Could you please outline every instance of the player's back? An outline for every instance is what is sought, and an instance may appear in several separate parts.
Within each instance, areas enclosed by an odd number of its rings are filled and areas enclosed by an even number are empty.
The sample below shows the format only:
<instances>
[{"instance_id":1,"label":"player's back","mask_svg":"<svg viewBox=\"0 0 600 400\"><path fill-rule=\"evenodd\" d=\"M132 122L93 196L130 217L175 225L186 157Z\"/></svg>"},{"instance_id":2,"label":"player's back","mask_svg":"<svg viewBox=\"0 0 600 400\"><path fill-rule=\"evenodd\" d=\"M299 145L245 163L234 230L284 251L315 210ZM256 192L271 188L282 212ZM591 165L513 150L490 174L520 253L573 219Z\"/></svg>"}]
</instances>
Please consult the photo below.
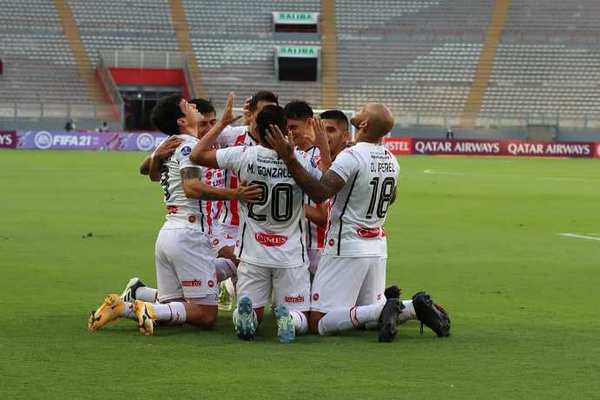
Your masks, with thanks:
<instances>
[{"instance_id":1,"label":"player's back","mask_svg":"<svg viewBox=\"0 0 600 400\"><path fill-rule=\"evenodd\" d=\"M243 147L243 152L239 154L240 160L236 174L242 180L262 187L261 200L253 204L241 203L238 255L243 261L257 265L282 268L292 268L304 265L308 263L305 235L303 202L303 191L295 182L285 164L277 155L276 151L260 146ZM297 152L298 157L306 168L315 176L321 175L317 167L303 152Z\"/></svg>"},{"instance_id":2,"label":"player's back","mask_svg":"<svg viewBox=\"0 0 600 400\"><path fill-rule=\"evenodd\" d=\"M331 213L331 220L325 246L325 253L341 256L385 256L387 252L384 225L388 208L394 195L399 171L399 164L393 155L381 145L363 142L359 143L341 152L330 169L346 179L345 187L334 197Z\"/></svg>"}]
</instances>

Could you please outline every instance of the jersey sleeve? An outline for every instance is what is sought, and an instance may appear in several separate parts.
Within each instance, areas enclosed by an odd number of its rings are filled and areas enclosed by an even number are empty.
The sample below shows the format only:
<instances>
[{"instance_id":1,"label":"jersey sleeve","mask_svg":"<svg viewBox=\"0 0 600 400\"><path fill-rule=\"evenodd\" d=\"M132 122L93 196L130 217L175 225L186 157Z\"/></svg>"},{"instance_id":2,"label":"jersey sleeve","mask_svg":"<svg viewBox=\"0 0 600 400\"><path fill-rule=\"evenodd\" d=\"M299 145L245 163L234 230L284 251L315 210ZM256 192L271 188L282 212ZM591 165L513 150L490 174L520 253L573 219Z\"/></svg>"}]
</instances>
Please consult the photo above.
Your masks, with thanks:
<instances>
[{"instance_id":1,"label":"jersey sleeve","mask_svg":"<svg viewBox=\"0 0 600 400\"><path fill-rule=\"evenodd\" d=\"M360 167L358 158L353 154L353 150L349 148L343 151L339 154L331 165L330 170L334 172L342 178L346 182L352 176L357 172Z\"/></svg>"},{"instance_id":2,"label":"jersey sleeve","mask_svg":"<svg viewBox=\"0 0 600 400\"><path fill-rule=\"evenodd\" d=\"M321 178L322 173L318 166L318 161L307 153L304 152L297 149L296 154L297 158L300 162L302 166L306 169L311 176L317 180Z\"/></svg>"},{"instance_id":3,"label":"jersey sleeve","mask_svg":"<svg viewBox=\"0 0 600 400\"><path fill-rule=\"evenodd\" d=\"M203 168L198 165L193 163L190 159L190 155L194 146L194 143L188 142L184 142L177 148L173 156L179 165L179 169L181 170L185 168Z\"/></svg>"},{"instance_id":4,"label":"jersey sleeve","mask_svg":"<svg viewBox=\"0 0 600 400\"><path fill-rule=\"evenodd\" d=\"M236 172L240 169L243 161L245 151L247 147L245 146L233 146L235 147L230 147L216 150L216 158L219 169L225 169Z\"/></svg>"},{"instance_id":5,"label":"jersey sleeve","mask_svg":"<svg viewBox=\"0 0 600 400\"><path fill-rule=\"evenodd\" d=\"M237 138L243 131L245 128L243 129L240 127L227 126L219 135L216 140L216 148L225 148L234 146Z\"/></svg>"}]
</instances>

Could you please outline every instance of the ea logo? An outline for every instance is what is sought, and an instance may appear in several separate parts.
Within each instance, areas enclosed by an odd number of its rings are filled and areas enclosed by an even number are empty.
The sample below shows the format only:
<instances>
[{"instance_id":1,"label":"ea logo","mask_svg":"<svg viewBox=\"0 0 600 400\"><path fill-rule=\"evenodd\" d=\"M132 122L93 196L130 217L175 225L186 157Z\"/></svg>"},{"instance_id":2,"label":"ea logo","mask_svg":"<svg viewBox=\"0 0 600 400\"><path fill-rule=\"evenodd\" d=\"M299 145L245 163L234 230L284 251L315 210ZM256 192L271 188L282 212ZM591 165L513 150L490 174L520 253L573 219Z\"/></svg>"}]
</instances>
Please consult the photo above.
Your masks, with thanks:
<instances>
[{"instance_id":1,"label":"ea logo","mask_svg":"<svg viewBox=\"0 0 600 400\"><path fill-rule=\"evenodd\" d=\"M37 133L36 133L34 137L34 143L37 148L40 149L44 150L45 149L49 149L52 145L52 136L49 132L45 131L41 131Z\"/></svg>"},{"instance_id":2,"label":"ea logo","mask_svg":"<svg viewBox=\"0 0 600 400\"><path fill-rule=\"evenodd\" d=\"M139 134L136 140L136 145L139 150L144 151L149 151L154 149L155 141L154 142L154 138L151 134L145 133L141 133L143 134Z\"/></svg>"}]
</instances>

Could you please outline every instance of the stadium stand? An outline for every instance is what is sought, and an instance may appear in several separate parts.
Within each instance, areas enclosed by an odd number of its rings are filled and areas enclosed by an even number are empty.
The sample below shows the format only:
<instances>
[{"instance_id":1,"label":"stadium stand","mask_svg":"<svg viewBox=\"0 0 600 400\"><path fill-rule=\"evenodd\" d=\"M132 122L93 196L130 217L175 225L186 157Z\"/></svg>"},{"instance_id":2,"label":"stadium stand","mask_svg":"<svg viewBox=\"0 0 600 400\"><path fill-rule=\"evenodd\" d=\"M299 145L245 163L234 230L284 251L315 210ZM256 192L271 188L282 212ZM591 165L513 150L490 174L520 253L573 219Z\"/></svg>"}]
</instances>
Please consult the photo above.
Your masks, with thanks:
<instances>
[{"instance_id":1,"label":"stadium stand","mask_svg":"<svg viewBox=\"0 0 600 400\"><path fill-rule=\"evenodd\" d=\"M120 49L193 52L201 82L198 90L220 105L233 88L242 99L259 88L278 92L283 102L302 97L318 108L336 103L341 109L354 109L370 99L389 103L402 124L455 125L468 107L467 101L475 85L481 85L481 96L475 99L477 123L486 126L502 120L507 124L523 124L531 114L553 115L558 124L567 123L573 126L588 126L588 121L599 118L600 102L597 67L600 56L600 3L594 0L561 1L507 0L510 6L497 41L491 49L486 44L493 24L494 2L454 0L336 0L334 9L327 9L324 24L336 23L327 27L327 41L314 34L273 33L271 15L273 11L322 12L320 0L279 1L271 0L251 3L241 0L218 2L203 0L107 0L103 1L67 0L80 31L81 40L93 64L97 62L99 51ZM38 103L94 105L88 88L78 72L76 63L52 0L25 0L21 2L2 2L0 54L4 61L4 74L0 80L0 94L3 103L31 104L31 108L40 108ZM275 45L324 46L322 50L337 53L323 69L328 78L318 82L278 82L275 77L273 57ZM484 53L489 59L489 73L477 76ZM14 115L14 105L0 106L0 115ZM173 3L181 5L175 16ZM182 17L188 25L181 29ZM29 115L23 108L18 115Z\"/></svg>"}]
</instances>

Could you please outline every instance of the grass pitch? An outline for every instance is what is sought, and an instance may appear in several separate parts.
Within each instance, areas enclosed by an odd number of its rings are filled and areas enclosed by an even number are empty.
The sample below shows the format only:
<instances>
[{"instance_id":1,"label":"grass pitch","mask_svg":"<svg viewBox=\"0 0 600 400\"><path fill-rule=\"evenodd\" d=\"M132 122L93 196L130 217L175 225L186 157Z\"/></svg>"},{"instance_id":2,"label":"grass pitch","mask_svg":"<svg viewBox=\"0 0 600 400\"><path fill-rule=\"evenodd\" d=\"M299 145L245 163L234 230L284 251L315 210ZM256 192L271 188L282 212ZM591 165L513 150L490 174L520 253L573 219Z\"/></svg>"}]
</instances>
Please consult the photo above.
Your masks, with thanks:
<instances>
[{"instance_id":1,"label":"grass pitch","mask_svg":"<svg viewBox=\"0 0 600 400\"><path fill-rule=\"evenodd\" d=\"M94 334L86 330L87 317L108 292L119 292L130 277L136 275L154 285L153 244L163 219L161 190L136 173L142 153L0 151L0 183L3 190L0 205L0 399L151 399L265 399L411 399L440 398L451 399L596 398L600 392L600 321L598 314L600 271L600 234L600 162L588 160L403 157L398 201L390 210L387 228L389 243L388 281L400 284L406 296L425 288L452 313L452 337L438 340L429 330L421 337L416 322L403 325L395 343L377 344L375 332L355 332L333 337L302 336L292 346L276 343L274 320L268 316L255 343L240 342L233 334L229 313L222 314L214 331L159 327L156 337L141 337L132 321L123 321ZM565 237L559 233L571 233L589 238Z\"/></svg>"}]
</instances>

